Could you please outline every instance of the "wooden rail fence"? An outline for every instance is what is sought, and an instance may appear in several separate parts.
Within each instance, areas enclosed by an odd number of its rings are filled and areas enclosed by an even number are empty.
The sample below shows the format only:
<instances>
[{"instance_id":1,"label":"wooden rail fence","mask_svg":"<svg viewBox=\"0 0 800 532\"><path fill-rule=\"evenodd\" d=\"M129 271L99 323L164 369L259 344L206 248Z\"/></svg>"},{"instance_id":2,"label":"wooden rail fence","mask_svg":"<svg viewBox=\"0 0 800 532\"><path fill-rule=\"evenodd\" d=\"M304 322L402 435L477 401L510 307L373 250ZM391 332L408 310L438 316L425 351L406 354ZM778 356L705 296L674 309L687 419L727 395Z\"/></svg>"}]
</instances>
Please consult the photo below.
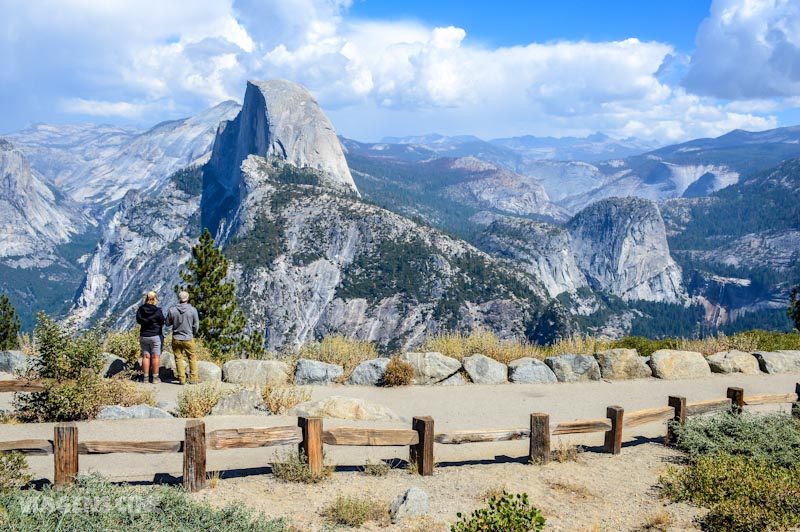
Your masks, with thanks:
<instances>
[{"instance_id":1,"label":"wooden rail fence","mask_svg":"<svg viewBox=\"0 0 800 532\"><path fill-rule=\"evenodd\" d=\"M159 453L183 453L183 484L188 491L198 491L206 486L206 449L222 450L296 444L313 472L320 473L323 468L323 446L408 446L410 462L420 475L432 475L434 467L434 444L452 445L529 439L529 461L538 464L550 462L550 435L605 432L603 451L612 454L620 454L623 430L654 422L669 422L665 442L670 445L675 442L674 426L685 422L687 416L727 410L739 415L745 406L787 403L793 403L800 412L800 382L793 393L746 396L741 388L727 388L727 398L688 403L685 397L669 396L668 406L645 409L627 413L619 406L607 407L606 418L571 421L551 425L547 413L531 413L529 427L493 430L464 430L435 433L432 417L413 417L411 429L381 429L341 427L324 430L322 417L299 417L297 426L220 429L206 432L204 420L198 419L187 420L184 439L179 441L79 441L77 424L73 423L60 423L55 426L53 440L35 439L0 442L0 452L16 451L30 455L54 455L54 482L57 487L73 482L79 468L79 455L122 453L152 454ZM0 381L0 391L34 391L39 389L38 383L26 381Z\"/></svg>"}]
</instances>

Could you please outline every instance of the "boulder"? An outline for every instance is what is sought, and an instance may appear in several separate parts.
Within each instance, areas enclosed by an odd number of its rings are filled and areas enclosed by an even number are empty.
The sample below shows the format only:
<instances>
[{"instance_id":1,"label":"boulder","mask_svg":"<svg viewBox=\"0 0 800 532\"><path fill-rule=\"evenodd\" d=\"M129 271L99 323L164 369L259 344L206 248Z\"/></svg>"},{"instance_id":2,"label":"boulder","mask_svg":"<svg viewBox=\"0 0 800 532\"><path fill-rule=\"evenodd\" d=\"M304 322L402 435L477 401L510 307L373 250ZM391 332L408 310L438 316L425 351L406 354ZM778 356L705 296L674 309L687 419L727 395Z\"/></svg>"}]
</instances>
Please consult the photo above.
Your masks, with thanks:
<instances>
[{"instance_id":1,"label":"boulder","mask_svg":"<svg viewBox=\"0 0 800 532\"><path fill-rule=\"evenodd\" d=\"M160 408L154 407L144 404L140 404L127 407L117 405L113 405L102 407L96 418L102 420L142 419L149 419L170 418L174 417L168 412Z\"/></svg>"},{"instance_id":2,"label":"boulder","mask_svg":"<svg viewBox=\"0 0 800 532\"><path fill-rule=\"evenodd\" d=\"M473 383L480 384L500 384L507 383L508 369L506 365L482 354L474 354L463 359L462 364Z\"/></svg>"},{"instance_id":3,"label":"boulder","mask_svg":"<svg viewBox=\"0 0 800 532\"><path fill-rule=\"evenodd\" d=\"M796 372L800 372L800 351L784 350L771 352L758 351L753 354L758 361L761 371L771 374Z\"/></svg>"},{"instance_id":4,"label":"boulder","mask_svg":"<svg viewBox=\"0 0 800 532\"><path fill-rule=\"evenodd\" d=\"M537 359L529 357L523 357L509 363L509 380L514 383L553 383L558 381L554 372L547 364Z\"/></svg>"},{"instance_id":5,"label":"boulder","mask_svg":"<svg viewBox=\"0 0 800 532\"><path fill-rule=\"evenodd\" d=\"M211 409L211 415L264 415L266 411L261 394L256 390L245 389L229 394L223 395L215 406Z\"/></svg>"},{"instance_id":6,"label":"boulder","mask_svg":"<svg viewBox=\"0 0 800 532\"><path fill-rule=\"evenodd\" d=\"M299 359L296 365L294 380L295 385L324 384L330 384L335 382L343 376L343 369L341 366L308 359Z\"/></svg>"},{"instance_id":7,"label":"boulder","mask_svg":"<svg viewBox=\"0 0 800 532\"><path fill-rule=\"evenodd\" d=\"M103 358L103 366L99 372L102 377L110 378L128 369L126 361L122 358L110 353L104 353L101 355Z\"/></svg>"},{"instance_id":8,"label":"boulder","mask_svg":"<svg viewBox=\"0 0 800 532\"><path fill-rule=\"evenodd\" d=\"M426 492L416 487L411 487L393 501L390 506L390 516L392 523L397 523L409 517L416 517L426 515L429 511L429 498Z\"/></svg>"},{"instance_id":9,"label":"boulder","mask_svg":"<svg viewBox=\"0 0 800 532\"><path fill-rule=\"evenodd\" d=\"M695 352L664 349L655 351L651 357L650 363L654 376L661 379L673 380L676 379L689 379L706 377L711 375L711 370L707 362L701 353Z\"/></svg>"},{"instance_id":10,"label":"boulder","mask_svg":"<svg viewBox=\"0 0 800 532\"><path fill-rule=\"evenodd\" d=\"M170 352L163 352L160 358L159 377L163 380L170 381L177 380L177 373L174 355Z\"/></svg>"},{"instance_id":11,"label":"boulder","mask_svg":"<svg viewBox=\"0 0 800 532\"><path fill-rule=\"evenodd\" d=\"M400 355L400 359L411 364L414 369L414 384L433 384L442 381L456 373L461 367L461 363L456 359L442 355L441 353L436 352L416 353L408 352Z\"/></svg>"},{"instance_id":12,"label":"boulder","mask_svg":"<svg viewBox=\"0 0 800 532\"><path fill-rule=\"evenodd\" d=\"M587 355L566 354L566 355L555 356L546 358L545 362L551 369L559 382L574 382L594 380L599 380L601 376L599 365L593 356Z\"/></svg>"},{"instance_id":13,"label":"boulder","mask_svg":"<svg viewBox=\"0 0 800 532\"><path fill-rule=\"evenodd\" d=\"M726 374L731 373L756 374L760 372L758 359L751 354L735 350L729 351L719 352L709 356L706 359L713 373L722 373Z\"/></svg>"},{"instance_id":14,"label":"boulder","mask_svg":"<svg viewBox=\"0 0 800 532\"><path fill-rule=\"evenodd\" d=\"M652 370L647 364L643 357L639 356L635 349L611 349L603 351L597 352L594 356L598 363L603 378L611 380L619 380L636 379L652 377Z\"/></svg>"},{"instance_id":15,"label":"boulder","mask_svg":"<svg viewBox=\"0 0 800 532\"><path fill-rule=\"evenodd\" d=\"M376 386L382 383L386 368L390 360L389 358L379 358L362 362L353 370L345 384L354 385Z\"/></svg>"},{"instance_id":16,"label":"boulder","mask_svg":"<svg viewBox=\"0 0 800 532\"><path fill-rule=\"evenodd\" d=\"M0 372L13 373L25 371L28 367L30 359L22 351L14 350L8 350L6 351L0 351Z\"/></svg>"},{"instance_id":17,"label":"boulder","mask_svg":"<svg viewBox=\"0 0 800 532\"><path fill-rule=\"evenodd\" d=\"M283 384L287 382L289 377L289 368L286 363L276 360L233 360L224 364L223 369L223 378L225 382L245 385L250 385L263 386L267 384Z\"/></svg>"},{"instance_id":18,"label":"boulder","mask_svg":"<svg viewBox=\"0 0 800 532\"><path fill-rule=\"evenodd\" d=\"M464 378L460 372L456 373L440 382L436 383L436 385L443 386L458 386L467 384L467 382Z\"/></svg>"},{"instance_id":19,"label":"boulder","mask_svg":"<svg viewBox=\"0 0 800 532\"><path fill-rule=\"evenodd\" d=\"M220 382L222 379L222 369L216 364L209 361L198 361L198 376L199 382Z\"/></svg>"},{"instance_id":20,"label":"boulder","mask_svg":"<svg viewBox=\"0 0 800 532\"><path fill-rule=\"evenodd\" d=\"M328 418L354 420L396 420L401 419L395 413L382 405L369 403L362 399L339 396L331 396L326 398L302 403L289 410L287 414L291 416L318 416Z\"/></svg>"}]
</instances>

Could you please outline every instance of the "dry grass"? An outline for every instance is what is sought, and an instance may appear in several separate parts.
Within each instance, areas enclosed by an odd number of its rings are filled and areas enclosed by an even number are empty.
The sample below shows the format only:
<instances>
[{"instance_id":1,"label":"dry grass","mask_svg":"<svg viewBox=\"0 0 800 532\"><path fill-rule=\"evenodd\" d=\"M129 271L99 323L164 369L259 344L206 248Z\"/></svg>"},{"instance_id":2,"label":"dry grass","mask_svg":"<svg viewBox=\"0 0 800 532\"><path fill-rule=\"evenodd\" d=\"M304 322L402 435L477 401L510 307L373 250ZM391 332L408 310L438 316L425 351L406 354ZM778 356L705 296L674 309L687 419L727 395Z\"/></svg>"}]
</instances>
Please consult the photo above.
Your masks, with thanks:
<instances>
[{"instance_id":1,"label":"dry grass","mask_svg":"<svg viewBox=\"0 0 800 532\"><path fill-rule=\"evenodd\" d=\"M560 439L557 448L552 450L551 453L552 460L559 463L572 462L580 462L583 449L580 445L567 445Z\"/></svg>"},{"instance_id":2,"label":"dry grass","mask_svg":"<svg viewBox=\"0 0 800 532\"><path fill-rule=\"evenodd\" d=\"M746 352L751 352L759 350L758 340L756 336L751 334L741 334L729 337L722 333L717 336L700 339L677 339L677 349L682 350L699 352L707 356L718 352L732 350L738 350Z\"/></svg>"},{"instance_id":3,"label":"dry grass","mask_svg":"<svg viewBox=\"0 0 800 532\"><path fill-rule=\"evenodd\" d=\"M405 386L412 384L414 376L414 369L411 364L396 357L393 357L389 362L386 367L383 378L383 385L388 387Z\"/></svg>"},{"instance_id":4,"label":"dry grass","mask_svg":"<svg viewBox=\"0 0 800 532\"><path fill-rule=\"evenodd\" d=\"M269 411L276 415L282 415L295 406L311 399L311 391L292 385L286 385L268 385L263 388L261 392L264 403Z\"/></svg>"},{"instance_id":5,"label":"dry grass","mask_svg":"<svg viewBox=\"0 0 800 532\"><path fill-rule=\"evenodd\" d=\"M102 351L111 353L125 360L127 365L132 368L136 363L140 357L139 326L136 326L129 330L115 331L110 331L103 340Z\"/></svg>"},{"instance_id":6,"label":"dry grass","mask_svg":"<svg viewBox=\"0 0 800 532\"><path fill-rule=\"evenodd\" d=\"M672 522L672 518L668 512L664 510L660 510L649 516L639 530L643 531L664 531L668 530Z\"/></svg>"},{"instance_id":7,"label":"dry grass","mask_svg":"<svg viewBox=\"0 0 800 532\"><path fill-rule=\"evenodd\" d=\"M325 466L321 474L316 474L312 472L304 456L295 450L282 453L276 453L271 465L273 475L279 479L288 482L295 482L309 484L314 484L322 481L332 475L334 469L329 466Z\"/></svg>"},{"instance_id":8,"label":"dry grass","mask_svg":"<svg viewBox=\"0 0 800 532\"><path fill-rule=\"evenodd\" d=\"M177 396L177 411L180 417L189 418L200 418L209 415L214 406L218 403L220 399L226 392L218 383L210 382L193 385L189 385Z\"/></svg>"},{"instance_id":9,"label":"dry grass","mask_svg":"<svg viewBox=\"0 0 800 532\"><path fill-rule=\"evenodd\" d=\"M380 357L377 348L372 342L353 339L342 335L330 335L317 342L308 343L303 345L297 354L297 358L304 358L342 366L344 370L342 379L346 379L357 365L364 361Z\"/></svg>"},{"instance_id":10,"label":"dry grass","mask_svg":"<svg viewBox=\"0 0 800 532\"><path fill-rule=\"evenodd\" d=\"M156 398L154 390L140 385L124 378L113 378L109 379L102 379L98 391L98 398L97 400L100 405L118 405L126 407L141 404L146 404L152 406L156 406Z\"/></svg>"},{"instance_id":11,"label":"dry grass","mask_svg":"<svg viewBox=\"0 0 800 532\"><path fill-rule=\"evenodd\" d=\"M5 410L0 410L0 424L11 425L16 425L20 423L20 420L15 416L13 412Z\"/></svg>"},{"instance_id":12,"label":"dry grass","mask_svg":"<svg viewBox=\"0 0 800 532\"><path fill-rule=\"evenodd\" d=\"M392 467L387 463L381 460L374 462L368 459L365 464L362 468L363 473L369 476L382 477L388 475Z\"/></svg>"},{"instance_id":13,"label":"dry grass","mask_svg":"<svg viewBox=\"0 0 800 532\"><path fill-rule=\"evenodd\" d=\"M34 356L36 353L33 337L30 333L23 333L19 335L19 341L20 351L27 356Z\"/></svg>"},{"instance_id":14,"label":"dry grass","mask_svg":"<svg viewBox=\"0 0 800 532\"><path fill-rule=\"evenodd\" d=\"M348 496L339 496L332 504L323 510L321 514L330 523L334 525L342 525L350 527L359 527L367 522L375 522L381 524L388 524L389 516L389 505L385 502L376 500L370 497Z\"/></svg>"},{"instance_id":15,"label":"dry grass","mask_svg":"<svg viewBox=\"0 0 800 532\"><path fill-rule=\"evenodd\" d=\"M505 485L501 486L493 486L489 488L485 491L478 495L478 499L483 502L487 502L494 498L499 499L508 493Z\"/></svg>"},{"instance_id":16,"label":"dry grass","mask_svg":"<svg viewBox=\"0 0 800 532\"><path fill-rule=\"evenodd\" d=\"M207 487L211 489L215 489L218 487L220 480L220 471L212 471L207 473Z\"/></svg>"},{"instance_id":17,"label":"dry grass","mask_svg":"<svg viewBox=\"0 0 800 532\"><path fill-rule=\"evenodd\" d=\"M565 481L548 481L547 483L549 487L555 491L562 493L577 499L586 500L594 497L594 495L584 486Z\"/></svg>"}]
</instances>

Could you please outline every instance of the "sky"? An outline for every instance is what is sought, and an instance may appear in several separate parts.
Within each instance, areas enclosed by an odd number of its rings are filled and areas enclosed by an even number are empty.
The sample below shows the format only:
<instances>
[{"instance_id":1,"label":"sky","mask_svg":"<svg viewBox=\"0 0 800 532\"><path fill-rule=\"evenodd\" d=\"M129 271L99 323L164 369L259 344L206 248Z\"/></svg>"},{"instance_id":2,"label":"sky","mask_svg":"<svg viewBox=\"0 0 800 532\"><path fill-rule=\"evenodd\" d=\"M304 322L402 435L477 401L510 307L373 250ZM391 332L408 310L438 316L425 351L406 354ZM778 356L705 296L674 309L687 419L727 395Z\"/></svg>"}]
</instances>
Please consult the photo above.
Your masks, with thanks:
<instances>
[{"instance_id":1,"label":"sky","mask_svg":"<svg viewBox=\"0 0 800 532\"><path fill-rule=\"evenodd\" d=\"M241 101L247 79L286 78L308 86L343 136L368 141L393 136L430 133L471 134L486 138L522 135L583 136L599 131L617 138L632 136L663 143L719 135L734 129L759 130L800 123L800 0L666 0L598 2L594 0L459 2L455 1L303 0L0 0L0 132L10 132L34 123L110 123L144 128L164 120L186 117L228 99Z\"/></svg>"}]
</instances>

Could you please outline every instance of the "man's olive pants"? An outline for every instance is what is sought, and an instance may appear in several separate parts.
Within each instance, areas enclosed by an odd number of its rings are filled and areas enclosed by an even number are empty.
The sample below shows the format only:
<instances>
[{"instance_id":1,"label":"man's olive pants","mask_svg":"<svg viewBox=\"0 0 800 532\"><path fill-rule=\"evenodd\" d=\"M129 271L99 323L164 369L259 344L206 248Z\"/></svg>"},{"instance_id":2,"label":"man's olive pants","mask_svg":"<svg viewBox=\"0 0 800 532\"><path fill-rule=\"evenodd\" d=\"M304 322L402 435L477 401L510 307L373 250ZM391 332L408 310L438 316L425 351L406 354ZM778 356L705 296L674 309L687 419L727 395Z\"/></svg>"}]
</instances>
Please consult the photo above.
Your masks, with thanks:
<instances>
[{"instance_id":1,"label":"man's olive pants","mask_svg":"<svg viewBox=\"0 0 800 532\"><path fill-rule=\"evenodd\" d=\"M195 344L193 339L188 340L172 339L172 346L176 364L177 376L181 384L186 383L185 361L185 357L188 357L190 370L190 383L194 384L198 382L198 367L197 354L195 348Z\"/></svg>"}]
</instances>

